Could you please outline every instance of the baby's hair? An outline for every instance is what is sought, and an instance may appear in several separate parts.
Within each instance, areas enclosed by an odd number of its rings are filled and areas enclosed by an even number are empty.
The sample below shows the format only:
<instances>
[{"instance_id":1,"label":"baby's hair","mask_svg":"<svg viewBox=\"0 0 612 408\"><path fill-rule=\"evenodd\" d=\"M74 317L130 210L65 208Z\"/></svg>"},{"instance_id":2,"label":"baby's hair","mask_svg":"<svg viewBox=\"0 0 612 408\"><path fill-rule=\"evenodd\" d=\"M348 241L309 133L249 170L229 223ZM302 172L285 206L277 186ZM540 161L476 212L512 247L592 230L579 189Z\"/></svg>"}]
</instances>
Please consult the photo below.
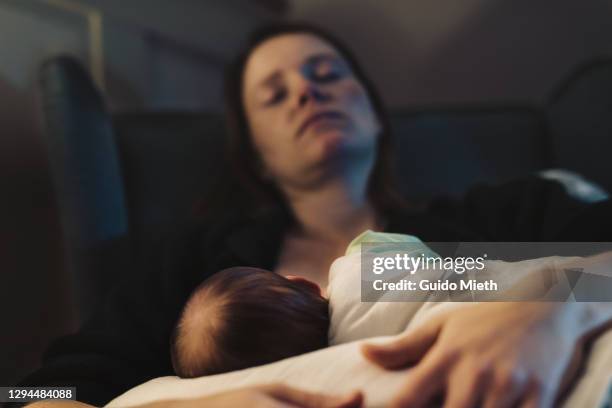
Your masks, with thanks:
<instances>
[{"instance_id":1,"label":"baby's hair","mask_svg":"<svg viewBox=\"0 0 612 408\"><path fill-rule=\"evenodd\" d=\"M191 378L231 371L264 364L327 347L329 322L328 301L307 288L273 272L251 267L233 267L221 271L202 282L194 291L187 302L171 337L171 359L176 374L183 378Z\"/></svg>"}]
</instances>

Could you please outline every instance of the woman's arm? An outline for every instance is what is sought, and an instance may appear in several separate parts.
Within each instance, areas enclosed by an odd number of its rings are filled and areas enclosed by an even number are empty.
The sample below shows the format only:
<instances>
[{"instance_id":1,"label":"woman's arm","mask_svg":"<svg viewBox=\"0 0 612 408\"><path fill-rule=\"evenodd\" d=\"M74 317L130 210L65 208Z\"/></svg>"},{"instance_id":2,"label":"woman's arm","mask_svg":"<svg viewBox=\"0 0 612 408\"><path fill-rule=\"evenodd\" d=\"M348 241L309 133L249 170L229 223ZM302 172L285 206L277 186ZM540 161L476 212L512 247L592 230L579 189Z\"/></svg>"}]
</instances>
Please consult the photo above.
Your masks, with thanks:
<instances>
[{"instance_id":1,"label":"woman's arm","mask_svg":"<svg viewBox=\"0 0 612 408\"><path fill-rule=\"evenodd\" d=\"M556 181L543 179L534 175L495 185L481 184L473 186L460 200L443 197L432 200L429 207L429 213L449 222L465 226L470 230L478 232L484 241L513 242L612 242L612 200L608 199L596 203L580 201L568 194L560 183Z\"/></svg>"},{"instance_id":2,"label":"woman's arm","mask_svg":"<svg viewBox=\"0 0 612 408\"><path fill-rule=\"evenodd\" d=\"M45 400L26 405L26 407L31 408L85 408L94 407L94 406L77 401L69 400L71 401L51 400Z\"/></svg>"},{"instance_id":3,"label":"woman's arm","mask_svg":"<svg viewBox=\"0 0 612 408\"><path fill-rule=\"evenodd\" d=\"M576 331L580 333L582 341L588 341L607 329L612 328L612 251L608 251L603 253L580 259L572 258L557 265L563 269L580 269L582 274L588 280L590 276L597 277L596 283L598 292L608 294L608 297L602 301L594 301L570 303L567 312L567 319L577 324Z\"/></svg>"},{"instance_id":4,"label":"woman's arm","mask_svg":"<svg viewBox=\"0 0 612 408\"><path fill-rule=\"evenodd\" d=\"M199 398L189 399L159 401L140 405L133 408L218 408L252 406L260 408L277 408L287 406L306 408L360 408L363 402L363 395L359 392L353 392L344 396L333 396L308 392L281 384L270 384L261 386L255 386L221 393ZM29 408L85 408L94 406L74 401L41 401L28 405Z\"/></svg>"},{"instance_id":5,"label":"woman's arm","mask_svg":"<svg viewBox=\"0 0 612 408\"><path fill-rule=\"evenodd\" d=\"M571 383L581 363L585 345L603 331L612 327L612 302L499 302L477 304L438 315L426 323L409 331L391 344L364 347L364 354L375 363L389 369L397 368L416 363L405 387L396 399L397 406L426 406L438 395L445 394L450 406L465 407L477 406L492 407L513 406L520 402L521 406L552 407L556 400ZM584 268L584 272L608 276L612 270L612 251L577 261L575 258L560 266ZM603 279L611 286L612 279Z\"/></svg>"}]
</instances>

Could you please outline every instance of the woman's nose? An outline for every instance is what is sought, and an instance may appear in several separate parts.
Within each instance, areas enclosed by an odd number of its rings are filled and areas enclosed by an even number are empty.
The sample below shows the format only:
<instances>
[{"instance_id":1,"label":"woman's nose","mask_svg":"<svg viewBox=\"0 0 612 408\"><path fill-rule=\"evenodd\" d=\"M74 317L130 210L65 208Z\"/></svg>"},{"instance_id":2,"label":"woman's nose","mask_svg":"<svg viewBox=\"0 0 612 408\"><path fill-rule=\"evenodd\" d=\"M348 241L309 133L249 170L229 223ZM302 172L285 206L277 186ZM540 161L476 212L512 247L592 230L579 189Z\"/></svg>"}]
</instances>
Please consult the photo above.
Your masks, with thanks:
<instances>
[{"instance_id":1,"label":"woman's nose","mask_svg":"<svg viewBox=\"0 0 612 408\"><path fill-rule=\"evenodd\" d=\"M300 86L298 93L298 106L301 107L305 105L309 102L324 102L330 99L331 95L329 93L322 90L315 84L309 81L304 80Z\"/></svg>"}]
</instances>

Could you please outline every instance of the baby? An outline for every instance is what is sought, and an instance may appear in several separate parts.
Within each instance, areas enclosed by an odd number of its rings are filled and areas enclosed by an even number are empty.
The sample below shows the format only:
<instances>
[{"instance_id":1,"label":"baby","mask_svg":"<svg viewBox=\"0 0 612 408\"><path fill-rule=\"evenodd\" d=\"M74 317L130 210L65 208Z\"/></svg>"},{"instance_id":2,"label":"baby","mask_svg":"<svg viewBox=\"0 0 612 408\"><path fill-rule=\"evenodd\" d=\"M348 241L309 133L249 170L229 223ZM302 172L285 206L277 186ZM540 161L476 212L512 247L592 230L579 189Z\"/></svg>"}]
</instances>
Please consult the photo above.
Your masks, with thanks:
<instances>
[{"instance_id":1,"label":"baby","mask_svg":"<svg viewBox=\"0 0 612 408\"><path fill-rule=\"evenodd\" d=\"M232 371L265 364L327 347L329 323L328 301L322 297L319 286L305 279L291 276L286 277L261 269L249 267L233 267L221 271L202 282L192 293L183 310L171 339L171 358L176 375L183 378L192 378Z\"/></svg>"},{"instance_id":2,"label":"baby","mask_svg":"<svg viewBox=\"0 0 612 408\"><path fill-rule=\"evenodd\" d=\"M322 297L320 288L314 283L299 277L286 277L262 269L247 267L236 267L223 270L206 280L195 289L186 304L171 339L171 354L174 370L179 377L190 378L227 372L265 364L306 353L329 346L370 337L397 334L414 324L431 308L443 310L447 307L457 307L451 302L440 302L438 294L422 293L401 302L391 296L395 293L384 294L375 302L362 302L361 284L367 283L361 275L361 243L378 243L378 246L364 248L362 252L380 255L396 249L396 245L401 244L411 253L432 256L438 255L415 236L365 231L350 244L344 257L338 258L330 268L328 291L329 300ZM487 268L500 276L517 276L515 263L489 262ZM428 270L430 279L445 277L449 272L442 270ZM524 270L530 270L544 259L523 261Z\"/></svg>"},{"instance_id":3,"label":"baby","mask_svg":"<svg viewBox=\"0 0 612 408\"><path fill-rule=\"evenodd\" d=\"M346 340L330 329L330 303L322 295L318 285L301 277L280 275L263 269L248 267L234 267L220 271L200 284L192 293L184 308L171 338L171 358L175 374L182 378L191 378L228 372L265 364L313 351ZM368 337L366 332L355 331L355 320L362 321L355 313L354 300L360 305L360 291L344 279L335 279L332 272L328 293L345 292L350 287L350 293L341 293L331 305L331 310L338 324L332 326L344 327L350 321L352 326L347 333ZM418 248L426 248L418 238L406 235L379 233L366 231L355 239L348 247L347 254L357 251L362 241L381 242L419 243ZM359 277L350 273L352 283L359 284ZM388 329L373 332L373 334L387 334ZM381 315L380 323L386 327L385 320ZM405 326L409 317L398 323ZM396 333L399 328L393 327Z\"/></svg>"}]
</instances>

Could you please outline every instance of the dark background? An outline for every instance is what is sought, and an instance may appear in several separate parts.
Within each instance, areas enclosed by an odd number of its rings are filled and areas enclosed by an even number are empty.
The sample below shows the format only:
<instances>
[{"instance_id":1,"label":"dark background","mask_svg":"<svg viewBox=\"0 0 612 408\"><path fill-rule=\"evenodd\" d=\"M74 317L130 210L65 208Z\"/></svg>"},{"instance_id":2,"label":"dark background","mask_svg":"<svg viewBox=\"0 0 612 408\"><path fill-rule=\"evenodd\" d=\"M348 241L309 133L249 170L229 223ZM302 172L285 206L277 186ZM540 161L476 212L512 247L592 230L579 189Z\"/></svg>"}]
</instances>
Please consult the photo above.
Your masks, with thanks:
<instances>
[{"instance_id":1,"label":"dark background","mask_svg":"<svg viewBox=\"0 0 612 408\"><path fill-rule=\"evenodd\" d=\"M3 324L0 340L0 385L9 385L35 367L48 340L75 329L74 299L64 263L64 247L36 96L36 70L44 58L62 51L77 55L90 69L114 111L165 109L220 111L221 101L222 66L232 57L252 27L274 17L306 19L324 25L351 45L393 110L451 103L540 103L548 97L555 84L581 62L600 56L612 55L612 2L601 0L582 2L567 0L408 0L400 2L393 0L222 0L0 0L0 259L0 320ZM94 39L101 33L102 47Z\"/></svg>"}]
</instances>

